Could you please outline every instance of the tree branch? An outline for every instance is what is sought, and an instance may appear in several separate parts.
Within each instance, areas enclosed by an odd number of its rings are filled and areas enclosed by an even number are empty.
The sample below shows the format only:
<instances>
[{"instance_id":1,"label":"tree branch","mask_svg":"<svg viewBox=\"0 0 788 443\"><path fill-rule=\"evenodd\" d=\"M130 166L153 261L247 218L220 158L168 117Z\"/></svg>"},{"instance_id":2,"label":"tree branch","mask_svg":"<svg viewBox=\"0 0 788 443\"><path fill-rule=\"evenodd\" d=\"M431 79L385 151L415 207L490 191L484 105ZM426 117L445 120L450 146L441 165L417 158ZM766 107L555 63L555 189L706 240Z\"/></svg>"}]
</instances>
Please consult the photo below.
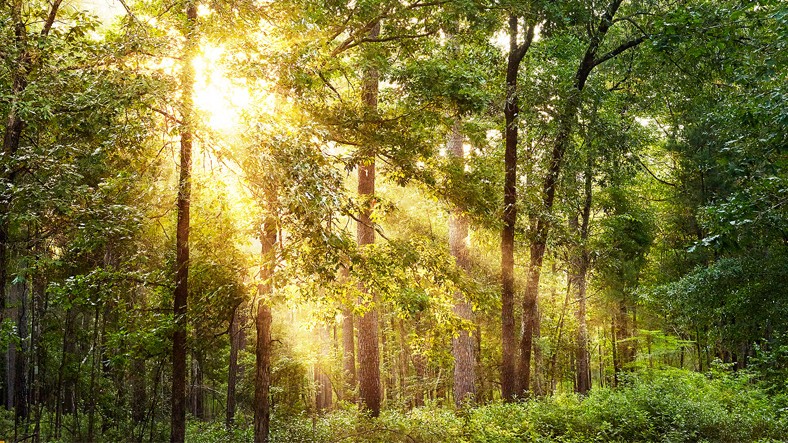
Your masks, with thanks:
<instances>
[{"instance_id":1,"label":"tree branch","mask_svg":"<svg viewBox=\"0 0 788 443\"><path fill-rule=\"evenodd\" d=\"M525 40L523 44L518 46L513 55L518 65L524 57L528 51L533 41L535 30L535 24L531 24L528 28L526 34Z\"/></svg>"},{"instance_id":2,"label":"tree branch","mask_svg":"<svg viewBox=\"0 0 788 443\"><path fill-rule=\"evenodd\" d=\"M637 155L633 155L633 156L636 160L646 171L649 175L659 182L666 185L677 188L679 186L675 184L664 180L655 175L641 159Z\"/></svg>"},{"instance_id":3,"label":"tree branch","mask_svg":"<svg viewBox=\"0 0 788 443\"><path fill-rule=\"evenodd\" d=\"M47 37L53 25L57 15L58 10L63 0L55 0L48 15L47 19L41 32L41 37Z\"/></svg>"},{"instance_id":4,"label":"tree branch","mask_svg":"<svg viewBox=\"0 0 788 443\"><path fill-rule=\"evenodd\" d=\"M623 43L614 49L593 61L593 68L615 57L620 54L629 49L637 46L647 39L644 35L635 39Z\"/></svg>"}]
</instances>

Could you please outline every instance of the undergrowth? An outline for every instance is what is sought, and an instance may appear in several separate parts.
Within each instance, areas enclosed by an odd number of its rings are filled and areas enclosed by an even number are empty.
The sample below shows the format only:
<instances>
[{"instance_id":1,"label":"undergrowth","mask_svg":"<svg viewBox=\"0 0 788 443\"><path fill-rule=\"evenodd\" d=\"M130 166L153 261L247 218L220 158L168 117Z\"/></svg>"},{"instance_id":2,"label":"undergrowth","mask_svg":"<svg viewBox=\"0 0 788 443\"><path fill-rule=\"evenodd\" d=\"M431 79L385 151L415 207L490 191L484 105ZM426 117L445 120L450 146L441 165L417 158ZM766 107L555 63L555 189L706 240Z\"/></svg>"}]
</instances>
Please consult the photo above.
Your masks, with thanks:
<instances>
[{"instance_id":1,"label":"undergrowth","mask_svg":"<svg viewBox=\"0 0 788 443\"><path fill-rule=\"evenodd\" d=\"M752 383L747 375L733 375L722 373L701 374L676 370L646 371L626 377L618 388L594 388L585 399L571 393L509 404L495 403L461 411L429 406L405 412L385 410L379 418L372 419L351 406L318 417L306 414L273 418L271 443L335 443L344 442L377 443L397 442L410 443L473 443L556 442L569 443L592 442L718 442L723 443L788 441L788 401L784 395L770 395ZM243 426L228 432L219 424L191 423L187 441L195 443L232 442L253 442L251 426Z\"/></svg>"}]
</instances>

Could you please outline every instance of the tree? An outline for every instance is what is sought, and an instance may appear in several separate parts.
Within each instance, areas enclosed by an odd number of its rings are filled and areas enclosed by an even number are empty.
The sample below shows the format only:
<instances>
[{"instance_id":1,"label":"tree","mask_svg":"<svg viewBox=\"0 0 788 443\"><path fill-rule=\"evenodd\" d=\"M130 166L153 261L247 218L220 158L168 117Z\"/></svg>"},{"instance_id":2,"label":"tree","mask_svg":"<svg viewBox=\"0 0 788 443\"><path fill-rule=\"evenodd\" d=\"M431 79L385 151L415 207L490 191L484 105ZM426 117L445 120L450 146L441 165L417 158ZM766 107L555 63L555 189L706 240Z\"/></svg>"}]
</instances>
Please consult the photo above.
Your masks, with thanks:
<instances>
[{"instance_id":1,"label":"tree","mask_svg":"<svg viewBox=\"0 0 788 443\"><path fill-rule=\"evenodd\" d=\"M455 403L459 408L467 401L473 401L476 393L476 356L475 343L466 324L452 340L452 354L454 358L454 397ZM469 232L468 220L460 208L454 208L450 214L449 223L449 245L451 253L455 258L458 267L466 272L470 272L470 262L467 243ZM448 142L447 151L458 169L463 170L465 165L464 156L464 138L461 131L461 124L459 120L455 120ZM457 291L455 295L454 313L461 319L468 322L473 322L473 312L471 304L461 292Z\"/></svg>"},{"instance_id":2,"label":"tree","mask_svg":"<svg viewBox=\"0 0 788 443\"><path fill-rule=\"evenodd\" d=\"M197 48L198 38L196 29L197 23L197 5L192 1L188 1L185 7L186 18L184 32L185 39L182 56L180 85L181 89L180 158L180 175L178 187L177 209L178 217L176 235L176 272L173 313L175 321L172 357L173 362L172 397L171 442L183 442L185 438L186 415L186 359L187 351L186 334L188 296L189 248L192 150L193 129L192 125L193 111L194 71L191 63Z\"/></svg>"},{"instance_id":3,"label":"tree","mask_svg":"<svg viewBox=\"0 0 788 443\"><path fill-rule=\"evenodd\" d=\"M581 95L594 68L643 42L647 36L641 35L625 41L604 54L599 54L601 46L614 23L614 19L622 2L618 0L614 0L606 6L599 19L590 21L588 26L595 26L578 67L574 75L572 85L557 117L556 129L546 171L542 183L539 213L533 221L532 232L527 278L523 303L523 333L520 345L520 369L521 391L529 391L531 355L533 337L533 325L537 315L537 303L541 273L550 227L550 221L565 153L571 142L572 130L577 113L581 105Z\"/></svg>"},{"instance_id":4,"label":"tree","mask_svg":"<svg viewBox=\"0 0 788 443\"><path fill-rule=\"evenodd\" d=\"M270 406L269 401L271 361L271 329L272 317L270 304L273 285L274 268L276 260L277 227L275 215L268 215L263 223L260 239L262 247L262 264L260 274L261 282L259 286L259 299L257 303L256 329L257 333L254 408L254 435L255 441L268 442L270 430ZM269 207L268 211L273 211L276 207Z\"/></svg>"},{"instance_id":5,"label":"tree","mask_svg":"<svg viewBox=\"0 0 788 443\"><path fill-rule=\"evenodd\" d=\"M502 289L501 295L502 307L502 352L501 379L502 397L508 401L512 401L522 388L528 386L527 380L530 373L530 345L528 349L528 369L520 368L520 377L516 371L516 338L514 312L514 242L517 217L517 194L516 190L518 129L517 118L519 111L517 92L517 83L520 64L530 47L534 37L535 23L526 26L525 39L522 45L518 43L519 34L518 29L519 16L510 13L508 21L509 25L509 51L506 72L506 102L504 107L505 123L505 153L504 158L505 168L503 226L501 237L501 267Z\"/></svg>"}]
</instances>

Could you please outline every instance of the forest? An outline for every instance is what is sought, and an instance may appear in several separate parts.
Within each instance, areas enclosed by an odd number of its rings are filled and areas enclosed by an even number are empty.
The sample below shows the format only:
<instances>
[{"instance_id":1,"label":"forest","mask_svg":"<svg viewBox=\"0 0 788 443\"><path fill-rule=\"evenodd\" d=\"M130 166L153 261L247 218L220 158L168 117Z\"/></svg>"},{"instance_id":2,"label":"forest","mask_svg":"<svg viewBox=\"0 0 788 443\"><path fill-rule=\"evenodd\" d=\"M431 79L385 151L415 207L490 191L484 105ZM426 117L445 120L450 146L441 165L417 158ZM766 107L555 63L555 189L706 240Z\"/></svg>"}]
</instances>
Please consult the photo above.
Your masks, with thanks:
<instances>
[{"instance_id":1,"label":"forest","mask_svg":"<svg viewBox=\"0 0 788 443\"><path fill-rule=\"evenodd\" d=\"M774 0L0 0L0 401L0 442L254 442L379 443L650 442L788 442L788 2Z\"/></svg>"}]
</instances>

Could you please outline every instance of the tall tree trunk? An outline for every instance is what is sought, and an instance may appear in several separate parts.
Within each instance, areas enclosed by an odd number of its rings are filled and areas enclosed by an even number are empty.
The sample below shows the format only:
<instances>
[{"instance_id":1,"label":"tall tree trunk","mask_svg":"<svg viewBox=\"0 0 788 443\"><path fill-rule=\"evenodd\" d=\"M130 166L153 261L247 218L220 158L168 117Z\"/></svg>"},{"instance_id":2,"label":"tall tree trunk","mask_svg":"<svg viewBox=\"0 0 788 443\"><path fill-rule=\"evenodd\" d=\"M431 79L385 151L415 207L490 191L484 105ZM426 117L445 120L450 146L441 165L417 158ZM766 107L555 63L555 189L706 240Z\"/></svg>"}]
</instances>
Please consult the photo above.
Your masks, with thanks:
<instances>
[{"instance_id":1,"label":"tall tree trunk","mask_svg":"<svg viewBox=\"0 0 788 443\"><path fill-rule=\"evenodd\" d=\"M56 402L55 421L54 427L55 439L60 438L64 413L72 413L74 410L74 392L70 367L72 358L75 356L73 338L76 320L76 314L73 307L66 310L61 353L61 361L58 372L55 398Z\"/></svg>"},{"instance_id":2,"label":"tall tree trunk","mask_svg":"<svg viewBox=\"0 0 788 443\"><path fill-rule=\"evenodd\" d=\"M611 317L611 348L613 367L613 386L615 387L618 385L620 369L621 369L620 364L618 352L617 336L616 323L616 314L614 313Z\"/></svg>"},{"instance_id":3,"label":"tall tree trunk","mask_svg":"<svg viewBox=\"0 0 788 443\"><path fill-rule=\"evenodd\" d=\"M587 245L592 197L592 157L589 153L584 180L584 201L581 215L582 219L580 224L574 219L575 228L579 231L579 243L576 248L576 252L572 262L574 270L573 275L577 306L576 315L578 326L576 341L576 359L577 363L576 370L576 392L583 394L587 393L591 387L588 342L588 333L586 319L586 299L587 273L590 262L590 258Z\"/></svg>"},{"instance_id":4,"label":"tall tree trunk","mask_svg":"<svg viewBox=\"0 0 788 443\"><path fill-rule=\"evenodd\" d=\"M93 327L92 350L90 374L90 382L89 393L96 393L96 381L100 357L99 340L100 339L99 332L100 304L97 304L95 308ZM97 398L94 397L89 400L88 407L88 426L87 441L94 441L95 419L95 411Z\"/></svg>"},{"instance_id":5,"label":"tall tree trunk","mask_svg":"<svg viewBox=\"0 0 788 443\"><path fill-rule=\"evenodd\" d=\"M356 367L355 335L354 316L351 300L345 300L341 307L342 315L342 362L343 366L342 381L342 389L337 391L343 400L350 400L353 398L357 380ZM346 284L348 279L349 273L348 269L345 265L341 265L339 272L339 279L342 284Z\"/></svg>"},{"instance_id":6,"label":"tall tree trunk","mask_svg":"<svg viewBox=\"0 0 788 443\"><path fill-rule=\"evenodd\" d=\"M133 441L140 443L144 440L144 433L147 422L147 410L150 408L147 391L147 369L146 360L143 351L140 347L135 347L131 359L131 378L130 382L131 386L131 415L135 428L132 438ZM136 287L130 300L132 307L143 310L147 308L147 301L142 287ZM111 308L112 303L108 303L104 314L105 322L109 316L107 311ZM150 391L153 395L155 403L156 389Z\"/></svg>"},{"instance_id":7,"label":"tall tree trunk","mask_svg":"<svg viewBox=\"0 0 788 443\"><path fill-rule=\"evenodd\" d=\"M460 407L468 401L474 401L476 392L476 361L474 340L469 330L462 328L452 340L452 352L454 359L454 376L453 393L456 406ZM450 252L454 256L457 266L466 271L470 272L470 264L467 244L469 232L468 222L461 208L453 208L450 214L449 223L449 242ZM461 124L458 118L454 123L448 143L448 151L461 171L465 165L463 144L464 138L461 131ZM455 315L461 319L467 321L468 325L472 324L474 316L471 305L462 292L457 291L454 296L455 300L453 310Z\"/></svg>"},{"instance_id":8,"label":"tall tree trunk","mask_svg":"<svg viewBox=\"0 0 788 443\"><path fill-rule=\"evenodd\" d=\"M40 440L40 425L44 404L44 398L41 390L46 374L45 375L46 348L42 344L42 324L47 304L46 299L46 282L42 275L34 278L33 283L33 310L31 345L31 353L33 360L31 371L32 390L31 395L31 404L36 405L35 412L35 424L33 434L33 442L38 443Z\"/></svg>"},{"instance_id":9,"label":"tall tree trunk","mask_svg":"<svg viewBox=\"0 0 788 443\"><path fill-rule=\"evenodd\" d=\"M270 409L269 398L270 386L271 334L272 315L271 310L271 298L273 290L273 284L272 279L276 262L276 253L277 231L276 218L270 214L264 221L261 236L262 252L261 283L259 287L259 297L256 321L257 342L256 347L256 362L254 408L254 442L267 443L269 438L270 424ZM273 212L273 205L267 209Z\"/></svg>"},{"instance_id":10,"label":"tall tree trunk","mask_svg":"<svg viewBox=\"0 0 788 443\"><path fill-rule=\"evenodd\" d=\"M361 404L375 417L379 416L381 401L379 339L377 295L373 293L369 308L365 313L358 318L358 348L359 363L358 367L359 393ZM375 159L373 155L358 165L358 193L360 198L366 200L364 209L358 218L357 233L357 242L359 246L373 244L375 240L375 233L371 218L371 213L375 188ZM362 101L367 118L376 115L378 102L379 72L376 67L367 67L364 72L362 82ZM380 33L380 23L378 22L371 29L369 35L372 39L378 38ZM369 292L362 282L359 289L364 292Z\"/></svg>"},{"instance_id":11,"label":"tall tree trunk","mask_svg":"<svg viewBox=\"0 0 788 443\"><path fill-rule=\"evenodd\" d=\"M538 303L537 302L536 313L533 325L533 335L534 339L533 348L534 369L533 380L533 391L536 396L541 396L545 395L545 371L543 357L542 347L540 343L541 335L541 311Z\"/></svg>"},{"instance_id":12,"label":"tall tree trunk","mask_svg":"<svg viewBox=\"0 0 788 443\"><path fill-rule=\"evenodd\" d=\"M147 373L146 368L146 360L140 356L134 356L131 363L131 374L132 406L132 419L135 425L144 425L146 418L146 408L148 401L145 382ZM142 441L142 432L141 430L138 439L136 432L134 437L136 441Z\"/></svg>"},{"instance_id":13,"label":"tall tree trunk","mask_svg":"<svg viewBox=\"0 0 788 443\"><path fill-rule=\"evenodd\" d=\"M400 389L402 397L406 401L410 398L408 378L409 378L409 367L411 359L411 353L408 334L407 334L404 323L405 320L401 318L397 320L397 326L399 341L400 351L398 355L399 360L398 369L400 380Z\"/></svg>"},{"instance_id":14,"label":"tall tree trunk","mask_svg":"<svg viewBox=\"0 0 788 443\"><path fill-rule=\"evenodd\" d=\"M17 293L18 304L17 327L17 335L19 342L19 346L16 354L14 385L15 430L15 434L19 425L27 420L29 412L29 403L28 365L30 356L30 347L28 325L28 300L29 286L25 283L18 283L14 285L14 289Z\"/></svg>"},{"instance_id":15,"label":"tall tree trunk","mask_svg":"<svg viewBox=\"0 0 788 443\"><path fill-rule=\"evenodd\" d=\"M554 392L556 387L556 380L557 366L558 352L560 348L562 340L564 323L570 300L571 292L571 279L567 279L567 284L565 297L555 334L554 346L552 350L550 369L550 386L551 392Z\"/></svg>"},{"instance_id":16,"label":"tall tree trunk","mask_svg":"<svg viewBox=\"0 0 788 443\"><path fill-rule=\"evenodd\" d=\"M16 397L15 389L17 376L16 375L18 355L18 349L15 340L10 340L5 354L5 363L6 371L4 380L6 387L4 403L6 408L10 410L14 408ZM7 294L7 302L5 315L10 319L17 320L19 316L19 297L17 285L11 285L11 290Z\"/></svg>"},{"instance_id":17,"label":"tall tree trunk","mask_svg":"<svg viewBox=\"0 0 788 443\"><path fill-rule=\"evenodd\" d=\"M343 373L344 385L343 398L348 399L352 398L356 383L355 345L355 341L354 337L355 333L353 314L353 310L348 307L343 308L342 333L343 363Z\"/></svg>"},{"instance_id":18,"label":"tall tree trunk","mask_svg":"<svg viewBox=\"0 0 788 443\"><path fill-rule=\"evenodd\" d=\"M194 69L191 61L198 45L198 38L196 34L197 10L194 0L188 0L186 6L185 39L181 64L181 122L180 135L180 171L177 204L176 261L176 273L173 310L175 321L172 357L173 362L172 383L172 409L170 442L175 443L183 442L185 438L186 414L186 384L187 322L189 250L192 148L193 129L192 125L193 113Z\"/></svg>"},{"instance_id":19,"label":"tall tree trunk","mask_svg":"<svg viewBox=\"0 0 788 443\"><path fill-rule=\"evenodd\" d=\"M516 197L518 128L517 123L519 108L517 93L517 83L520 64L530 46L534 33L533 24L528 28L525 41L522 45L518 45L518 16L509 15L509 51L506 72L506 102L504 107L505 125L504 135L505 141L505 153L504 157L505 169L503 223L501 238L502 324L502 353L501 376L502 397L506 401L512 401L520 389L516 372L516 336L514 313L515 290L514 285L514 240L517 216Z\"/></svg>"},{"instance_id":20,"label":"tall tree trunk","mask_svg":"<svg viewBox=\"0 0 788 443\"><path fill-rule=\"evenodd\" d=\"M234 424L237 403L236 394L237 382L240 371L238 360L239 351L243 348L244 339L243 320L243 303L234 310L230 320L230 352L228 368L228 381L226 411L225 424L227 429L233 428Z\"/></svg>"}]
</instances>

